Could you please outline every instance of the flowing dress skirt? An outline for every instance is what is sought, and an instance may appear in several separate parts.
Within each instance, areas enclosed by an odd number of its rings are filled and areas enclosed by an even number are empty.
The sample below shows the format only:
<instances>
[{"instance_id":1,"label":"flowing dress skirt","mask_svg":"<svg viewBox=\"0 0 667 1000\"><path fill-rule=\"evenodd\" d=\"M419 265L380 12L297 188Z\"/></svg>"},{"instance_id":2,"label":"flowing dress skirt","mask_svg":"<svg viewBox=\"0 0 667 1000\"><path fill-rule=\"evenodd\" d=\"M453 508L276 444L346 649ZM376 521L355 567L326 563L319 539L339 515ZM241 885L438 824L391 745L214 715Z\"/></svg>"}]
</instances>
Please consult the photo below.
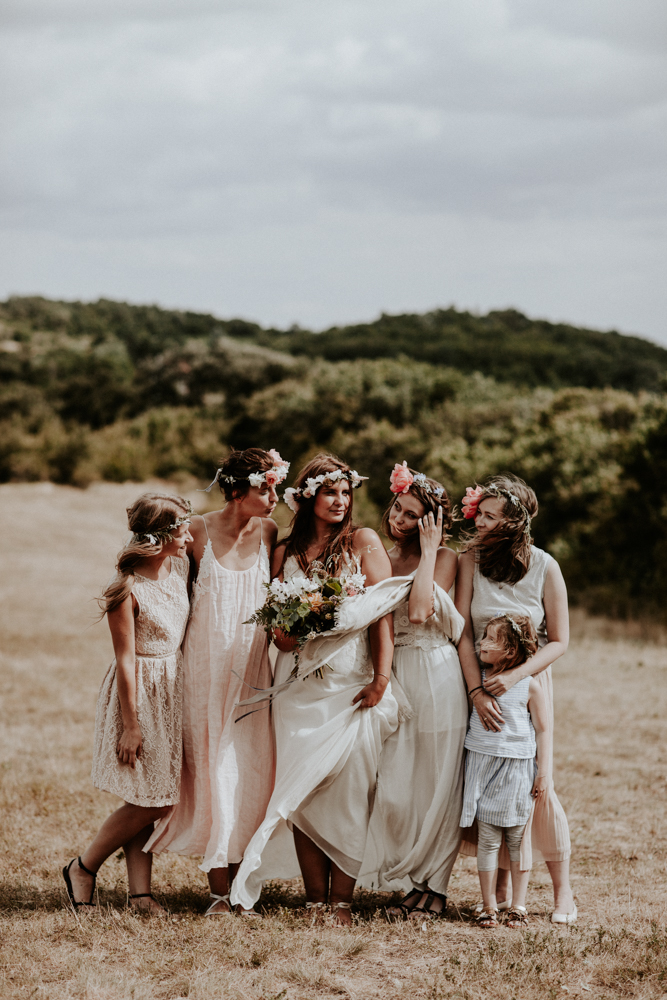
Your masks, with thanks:
<instances>
[{"instance_id":1,"label":"flowing dress skirt","mask_svg":"<svg viewBox=\"0 0 667 1000\"><path fill-rule=\"evenodd\" d=\"M296 680L272 702L276 744L276 782L264 820L248 846L232 890L231 901L250 909L259 897L264 879L291 878L300 874L290 827L295 826L312 839L345 873L357 878L364 854L382 744L398 726L398 705L389 684L379 705L366 710L351 704L354 697L373 677L367 634L365 630L330 658L321 677L314 674ZM287 680L295 664L293 654L279 654L276 664L276 685Z\"/></svg>"},{"instance_id":2,"label":"flowing dress skirt","mask_svg":"<svg viewBox=\"0 0 667 1000\"><path fill-rule=\"evenodd\" d=\"M360 881L365 885L383 890L408 890L414 887L446 893L451 871L459 851L461 832L459 825L462 801L464 744L468 717L466 693L456 648L447 642L434 648L424 649L414 645L396 646L393 671L411 706L412 714L385 743L380 761L376 800L370 827L370 838Z\"/></svg>"}]
</instances>

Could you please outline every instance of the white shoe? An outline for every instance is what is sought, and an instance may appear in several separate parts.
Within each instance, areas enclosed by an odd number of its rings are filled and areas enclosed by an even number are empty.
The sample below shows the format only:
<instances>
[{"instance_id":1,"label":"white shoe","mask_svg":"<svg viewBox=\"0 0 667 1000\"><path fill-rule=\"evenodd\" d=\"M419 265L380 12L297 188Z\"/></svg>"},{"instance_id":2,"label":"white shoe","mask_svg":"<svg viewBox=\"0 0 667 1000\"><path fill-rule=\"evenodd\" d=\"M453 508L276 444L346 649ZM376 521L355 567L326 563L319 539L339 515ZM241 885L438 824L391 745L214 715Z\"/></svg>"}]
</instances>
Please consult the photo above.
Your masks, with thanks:
<instances>
[{"instance_id":1,"label":"white shoe","mask_svg":"<svg viewBox=\"0 0 667 1000\"><path fill-rule=\"evenodd\" d=\"M553 912L551 918L551 923L556 924L565 924L567 925L576 923L577 919L577 908L575 903L574 910L570 913L563 913Z\"/></svg>"},{"instance_id":2,"label":"white shoe","mask_svg":"<svg viewBox=\"0 0 667 1000\"><path fill-rule=\"evenodd\" d=\"M204 915L206 917L213 916L211 917L227 915L231 913L230 894L222 895L218 895L210 892L210 899L212 901ZM219 901L225 902L229 908L228 910L215 910L214 908Z\"/></svg>"}]
</instances>

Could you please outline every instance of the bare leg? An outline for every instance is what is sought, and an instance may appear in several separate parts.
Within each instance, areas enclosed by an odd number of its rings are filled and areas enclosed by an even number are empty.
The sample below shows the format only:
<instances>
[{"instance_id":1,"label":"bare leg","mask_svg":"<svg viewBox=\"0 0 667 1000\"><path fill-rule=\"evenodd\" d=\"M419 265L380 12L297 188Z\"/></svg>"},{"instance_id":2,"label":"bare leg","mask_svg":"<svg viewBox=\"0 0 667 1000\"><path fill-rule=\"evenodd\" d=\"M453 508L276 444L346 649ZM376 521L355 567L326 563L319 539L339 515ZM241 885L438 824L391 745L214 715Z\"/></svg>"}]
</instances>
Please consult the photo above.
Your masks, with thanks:
<instances>
[{"instance_id":1,"label":"bare leg","mask_svg":"<svg viewBox=\"0 0 667 1000\"><path fill-rule=\"evenodd\" d=\"M215 895L226 896L230 891L231 885L237 873L239 866L237 863L224 868L215 868L210 870L207 874L211 893ZM210 913L222 913L231 912L231 907L228 901L219 900L209 910Z\"/></svg>"},{"instance_id":2,"label":"bare leg","mask_svg":"<svg viewBox=\"0 0 667 1000\"><path fill-rule=\"evenodd\" d=\"M569 858L568 860L557 862L551 862L547 861L547 867L553 883L554 895L554 910L558 913L573 913L575 906L573 895L569 879Z\"/></svg>"},{"instance_id":3,"label":"bare leg","mask_svg":"<svg viewBox=\"0 0 667 1000\"><path fill-rule=\"evenodd\" d=\"M293 829L296 851L303 878L307 902L327 903L329 894L329 880L332 867L332 863L326 854L308 837L295 826Z\"/></svg>"},{"instance_id":4,"label":"bare leg","mask_svg":"<svg viewBox=\"0 0 667 1000\"><path fill-rule=\"evenodd\" d=\"M151 879L153 855L149 852L144 852L143 847L154 829L153 824L149 824L124 845L128 877L128 887L130 896L140 896L136 899L130 899L130 905L132 909L137 911L166 916L167 912L158 902L148 895L151 891Z\"/></svg>"},{"instance_id":5,"label":"bare leg","mask_svg":"<svg viewBox=\"0 0 667 1000\"><path fill-rule=\"evenodd\" d=\"M482 895L484 911L488 912L497 909L496 893L497 869L492 871L478 871Z\"/></svg>"},{"instance_id":6,"label":"bare leg","mask_svg":"<svg viewBox=\"0 0 667 1000\"><path fill-rule=\"evenodd\" d=\"M111 854L123 847L148 826L167 812L169 807L159 808L147 808L125 803L106 819L93 841L81 856L83 864L92 872L96 872ZM82 870L76 861L70 866L70 875L74 896L77 901L87 901L90 897L93 884L93 878Z\"/></svg>"},{"instance_id":7,"label":"bare leg","mask_svg":"<svg viewBox=\"0 0 667 1000\"><path fill-rule=\"evenodd\" d=\"M346 906L338 908L336 904L340 903L351 904L355 885L355 879L343 872L335 863L331 862L331 880L330 903L339 924L347 926L352 924L350 908Z\"/></svg>"},{"instance_id":8,"label":"bare leg","mask_svg":"<svg viewBox=\"0 0 667 1000\"><path fill-rule=\"evenodd\" d=\"M498 873L496 889L496 898L498 903L504 902L512 898L512 889L510 879L510 869L499 868Z\"/></svg>"},{"instance_id":9,"label":"bare leg","mask_svg":"<svg viewBox=\"0 0 667 1000\"><path fill-rule=\"evenodd\" d=\"M520 866L520 861L511 862L512 892L512 903L513 907L518 906L525 907L526 896L530 875L530 870L525 871L521 871Z\"/></svg>"}]
</instances>

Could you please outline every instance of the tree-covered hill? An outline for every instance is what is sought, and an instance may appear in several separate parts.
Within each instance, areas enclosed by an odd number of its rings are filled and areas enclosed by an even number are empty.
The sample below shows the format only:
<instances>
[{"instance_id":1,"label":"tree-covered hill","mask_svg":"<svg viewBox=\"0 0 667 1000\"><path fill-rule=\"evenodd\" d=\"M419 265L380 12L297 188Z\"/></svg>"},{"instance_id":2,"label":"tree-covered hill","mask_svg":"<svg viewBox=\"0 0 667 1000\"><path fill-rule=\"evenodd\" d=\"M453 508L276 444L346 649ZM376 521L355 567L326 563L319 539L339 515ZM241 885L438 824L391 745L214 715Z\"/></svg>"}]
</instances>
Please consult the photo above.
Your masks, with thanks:
<instances>
[{"instance_id":1,"label":"tree-covered hill","mask_svg":"<svg viewBox=\"0 0 667 1000\"><path fill-rule=\"evenodd\" d=\"M321 333L269 331L242 321L106 301L90 304L54 302L39 298L14 298L0 305L0 482L44 479L84 486L98 478L117 481L190 476L207 482L229 445L275 447L297 468L317 450L334 450L370 479L357 499L368 522L378 524L380 512L389 500L388 475L394 463L404 461L443 482L456 503L468 486L504 469L514 471L537 489L541 510L533 525L535 541L559 558L572 594L592 608L609 613L651 613L667 620L667 512L663 481L667 467L667 351L642 340L532 321L514 312L477 317L450 309L425 316L383 317L373 324Z\"/></svg>"}]
</instances>

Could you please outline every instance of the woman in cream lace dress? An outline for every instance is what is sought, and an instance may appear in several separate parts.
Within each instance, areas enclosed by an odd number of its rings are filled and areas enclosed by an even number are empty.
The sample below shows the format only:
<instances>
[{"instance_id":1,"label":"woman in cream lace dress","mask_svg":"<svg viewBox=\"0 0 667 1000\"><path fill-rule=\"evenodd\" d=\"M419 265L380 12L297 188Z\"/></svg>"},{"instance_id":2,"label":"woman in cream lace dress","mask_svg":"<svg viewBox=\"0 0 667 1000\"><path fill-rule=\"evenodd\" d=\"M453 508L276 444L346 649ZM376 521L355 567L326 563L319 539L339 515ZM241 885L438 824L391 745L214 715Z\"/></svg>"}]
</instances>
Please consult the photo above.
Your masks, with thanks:
<instances>
[{"instance_id":1,"label":"woman in cream lace dress","mask_svg":"<svg viewBox=\"0 0 667 1000\"><path fill-rule=\"evenodd\" d=\"M463 751L468 715L466 692L455 646L464 625L448 594L456 574L456 555L443 545L452 522L448 493L439 483L404 466L395 466L390 487L395 496L383 519L383 530L395 543L389 554L394 575L414 579L409 596L394 610L394 652L393 673L410 703L411 715L385 743L380 761L376 799L370 827L371 835L362 877L365 884L371 879L382 890L403 889L407 893L398 908L388 910L390 916L438 916L444 913L448 883L459 849L461 835L459 827L463 782Z\"/></svg>"},{"instance_id":2,"label":"woman in cream lace dress","mask_svg":"<svg viewBox=\"0 0 667 1000\"><path fill-rule=\"evenodd\" d=\"M104 605L116 656L105 677L97 703L92 777L94 786L123 798L125 803L107 819L88 848L62 870L70 900L75 907L93 906L97 870L110 855L122 847L126 857L131 906L156 913L164 912L150 893L152 856L142 851L156 820L179 799L181 768L182 659L180 648L189 612L187 547L191 506L179 497L145 493L127 511L133 537L119 555L116 577L104 593Z\"/></svg>"},{"instance_id":3,"label":"woman in cream lace dress","mask_svg":"<svg viewBox=\"0 0 667 1000\"><path fill-rule=\"evenodd\" d=\"M390 611L407 591L408 582L393 584L389 562L378 535L369 529L355 529L352 520L352 489L361 479L334 456L317 456L302 470L287 497L296 510L289 539L275 550L273 576L306 573L315 559L336 562L339 570L358 566L371 590L343 604L350 618L341 617L337 630L310 640L300 654L298 676L272 700L276 743L276 784L264 820L248 847L232 889L232 902L249 907L258 899L264 879L292 877L302 871L308 908L316 910L330 904L339 923L350 923L352 895L364 854L381 746L399 723L399 707L391 688L390 676L393 648L393 632ZM285 684L294 670L294 653L284 650L276 662L276 685Z\"/></svg>"}]
</instances>

